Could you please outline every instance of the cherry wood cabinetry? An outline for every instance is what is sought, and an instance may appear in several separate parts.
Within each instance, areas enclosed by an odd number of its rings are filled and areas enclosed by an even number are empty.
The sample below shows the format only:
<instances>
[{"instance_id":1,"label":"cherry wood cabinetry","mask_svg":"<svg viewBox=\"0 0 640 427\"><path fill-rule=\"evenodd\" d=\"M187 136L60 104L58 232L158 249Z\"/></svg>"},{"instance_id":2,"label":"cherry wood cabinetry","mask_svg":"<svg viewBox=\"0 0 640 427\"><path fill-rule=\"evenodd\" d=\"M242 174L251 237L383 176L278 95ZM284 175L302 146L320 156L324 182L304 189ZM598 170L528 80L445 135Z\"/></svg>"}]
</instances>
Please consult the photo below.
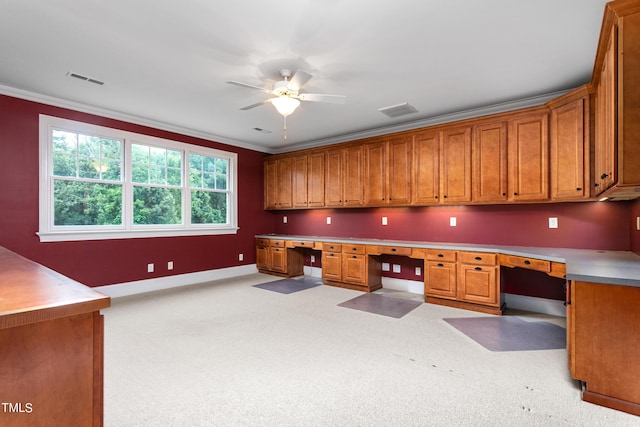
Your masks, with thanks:
<instances>
[{"instance_id":1,"label":"cherry wood cabinetry","mask_svg":"<svg viewBox=\"0 0 640 427\"><path fill-rule=\"evenodd\" d=\"M507 201L508 180L507 159L507 121L498 121L474 126L473 137L473 160L472 197L475 202L502 202Z\"/></svg>"},{"instance_id":2,"label":"cherry wood cabinetry","mask_svg":"<svg viewBox=\"0 0 640 427\"><path fill-rule=\"evenodd\" d=\"M494 307L499 311L501 302L500 297L499 267L497 254L477 252L459 252L459 267L457 287L457 299L460 301Z\"/></svg>"},{"instance_id":3,"label":"cherry wood cabinetry","mask_svg":"<svg viewBox=\"0 0 640 427\"><path fill-rule=\"evenodd\" d=\"M2 399L5 405L21 405L22 412L13 412L4 407L0 415L0 424L13 427L42 426L103 426L104 317L99 311L110 306L110 298L66 277L1 247L0 249L0 290L0 372Z\"/></svg>"},{"instance_id":4,"label":"cherry wood cabinetry","mask_svg":"<svg viewBox=\"0 0 640 427\"><path fill-rule=\"evenodd\" d=\"M457 271L456 264L457 252L449 250L440 250L430 249L426 251L425 272L425 286L424 290L425 296L425 301L432 302L428 297L433 297L451 299L456 299L457 295L457 284L456 277Z\"/></svg>"},{"instance_id":5,"label":"cherry wood cabinetry","mask_svg":"<svg viewBox=\"0 0 640 427\"><path fill-rule=\"evenodd\" d=\"M550 195L552 200L578 200L588 198L590 194L590 185L589 112L589 96L587 88L584 86L571 92L566 95L547 104L551 108L550 129L550 160L551 176Z\"/></svg>"},{"instance_id":6,"label":"cherry wood cabinetry","mask_svg":"<svg viewBox=\"0 0 640 427\"><path fill-rule=\"evenodd\" d=\"M441 159L440 200L441 203L462 203L471 201L471 126L451 129L447 128L442 133Z\"/></svg>"},{"instance_id":7,"label":"cherry wood cabinetry","mask_svg":"<svg viewBox=\"0 0 640 427\"><path fill-rule=\"evenodd\" d=\"M408 205L411 200L411 193L412 165L411 161L413 146L413 135L395 137L388 140L380 139L369 142L363 145L365 162L364 175L364 202L366 206L385 205Z\"/></svg>"},{"instance_id":8,"label":"cherry wood cabinetry","mask_svg":"<svg viewBox=\"0 0 640 427\"><path fill-rule=\"evenodd\" d=\"M640 347L637 340L640 335L640 287L570 281L567 296L567 347L569 358L569 367L572 377L583 382L582 400L640 416Z\"/></svg>"},{"instance_id":9,"label":"cherry wood cabinetry","mask_svg":"<svg viewBox=\"0 0 640 427\"><path fill-rule=\"evenodd\" d=\"M326 155L325 194L325 205L328 207L337 207L343 205L344 193L343 189L344 185L343 178L344 174L343 169L343 150L339 148L327 150Z\"/></svg>"},{"instance_id":10,"label":"cherry wood cabinetry","mask_svg":"<svg viewBox=\"0 0 640 427\"><path fill-rule=\"evenodd\" d=\"M292 171L293 207L297 208L324 207L324 183L325 177L324 162L325 156L323 152L305 155L301 155L293 157L292 162Z\"/></svg>"},{"instance_id":11,"label":"cherry wood cabinetry","mask_svg":"<svg viewBox=\"0 0 640 427\"><path fill-rule=\"evenodd\" d=\"M308 207L308 156L304 155L298 156L292 158L292 203L294 208L303 208Z\"/></svg>"},{"instance_id":12,"label":"cherry wood cabinetry","mask_svg":"<svg viewBox=\"0 0 640 427\"><path fill-rule=\"evenodd\" d=\"M285 241L280 239L268 239L258 238L256 241L256 266L259 272L289 277L298 276L303 274L304 259L302 253L298 251L288 249L285 244Z\"/></svg>"},{"instance_id":13,"label":"cherry wood cabinetry","mask_svg":"<svg viewBox=\"0 0 640 427\"><path fill-rule=\"evenodd\" d=\"M594 142L594 195L605 196L615 200L638 198L639 193L635 190L640 184L640 106L640 28L640 7L637 1L616 1L607 4L599 42L591 85L595 89L594 112L595 137Z\"/></svg>"},{"instance_id":14,"label":"cherry wood cabinetry","mask_svg":"<svg viewBox=\"0 0 640 427\"><path fill-rule=\"evenodd\" d=\"M364 178L363 174L364 168L364 151L362 145L355 145L344 148L344 206L355 207L364 205Z\"/></svg>"},{"instance_id":15,"label":"cherry wood cabinetry","mask_svg":"<svg viewBox=\"0 0 640 427\"><path fill-rule=\"evenodd\" d=\"M440 132L430 131L423 131L416 134L414 139L413 160L413 169L412 202L416 205L420 205L439 204L440 183L440 145L441 137Z\"/></svg>"},{"instance_id":16,"label":"cherry wood cabinetry","mask_svg":"<svg viewBox=\"0 0 640 427\"><path fill-rule=\"evenodd\" d=\"M364 153L364 199L365 205L372 206L385 204L387 200L386 182L387 164L387 145L385 140L378 140L373 142L368 142L363 145Z\"/></svg>"},{"instance_id":17,"label":"cherry wood cabinetry","mask_svg":"<svg viewBox=\"0 0 640 427\"><path fill-rule=\"evenodd\" d=\"M342 245L339 244L323 243L322 262L322 278L328 280L338 282L342 281Z\"/></svg>"},{"instance_id":18,"label":"cherry wood cabinetry","mask_svg":"<svg viewBox=\"0 0 640 427\"><path fill-rule=\"evenodd\" d=\"M508 148L509 187L509 199L515 201L543 201L547 199L549 194L548 185L548 114L546 108L540 111L510 120L508 125L509 129Z\"/></svg>"},{"instance_id":19,"label":"cherry wood cabinetry","mask_svg":"<svg viewBox=\"0 0 640 427\"><path fill-rule=\"evenodd\" d=\"M381 268L379 258L367 255L365 245L355 244L324 243L322 257L322 276L326 284L369 292L376 290L381 288Z\"/></svg>"},{"instance_id":20,"label":"cherry wood cabinetry","mask_svg":"<svg viewBox=\"0 0 640 427\"><path fill-rule=\"evenodd\" d=\"M285 209L293 207L293 177L292 173L293 169L293 157L285 157L274 160L266 160L264 164L265 187L264 190L264 203L266 209Z\"/></svg>"}]
</instances>

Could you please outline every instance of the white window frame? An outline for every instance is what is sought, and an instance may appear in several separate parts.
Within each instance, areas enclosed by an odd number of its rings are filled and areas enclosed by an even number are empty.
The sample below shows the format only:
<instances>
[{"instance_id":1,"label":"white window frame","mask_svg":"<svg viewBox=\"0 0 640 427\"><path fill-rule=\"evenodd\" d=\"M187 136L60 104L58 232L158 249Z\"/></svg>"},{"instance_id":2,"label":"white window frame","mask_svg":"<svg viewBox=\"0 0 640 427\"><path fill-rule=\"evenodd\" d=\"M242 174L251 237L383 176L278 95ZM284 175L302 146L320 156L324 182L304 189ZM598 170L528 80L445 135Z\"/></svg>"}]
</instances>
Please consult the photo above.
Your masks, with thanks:
<instances>
[{"instance_id":1,"label":"white window frame","mask_svg":"<svg viewBox=\"0 0 640 427\"><path fill-rule=\"evenodd\" d=\"M39 115L39 230L37 234L42 242L117 239L209 235L237 234L238 226L237 174L237 153L184 143L126 131L45 115ZM122 225L88 226L54 226L53 168L52 133L54 129L100 136L124 141L123 191ZM131 147L133 143L165 148L182 152L183 159L182 184L182 224L170 225L134 225L132 216L133 184L131 180ZM191 224L191 214L189 176L189 157L191 153L212 157L228 159L228 201L227 212L228 224Z\"/></svg>"}]
</instances>

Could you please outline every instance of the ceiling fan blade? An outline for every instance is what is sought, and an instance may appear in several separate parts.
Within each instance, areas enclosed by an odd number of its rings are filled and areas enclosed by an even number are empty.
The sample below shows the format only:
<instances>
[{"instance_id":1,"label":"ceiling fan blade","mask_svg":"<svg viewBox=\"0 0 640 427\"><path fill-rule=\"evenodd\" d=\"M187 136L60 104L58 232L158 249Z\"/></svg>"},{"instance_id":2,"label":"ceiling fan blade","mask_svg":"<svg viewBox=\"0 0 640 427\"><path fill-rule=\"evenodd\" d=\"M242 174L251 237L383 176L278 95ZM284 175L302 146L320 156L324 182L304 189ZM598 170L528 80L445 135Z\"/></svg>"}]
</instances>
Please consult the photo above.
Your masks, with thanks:
<instances>
[{"instance_id":1,"label":"ceiling fan blade","mask_svg":"<svg viewBox=\"0 0 640 427\"><path fill-rule=\"evenodd\" d=\"M240 110L247 110L258 107L266 103L270 102L270 99L272 98L267 98L269 99L266 99L257 103L253 104L240 108Z\"/></svg>"},{"instance_id":2,"label":"ceiling fan blade","mask_svg":"<svg viewBox=\"0 0 640 427\"><path fill-rule=\"evenodd\" d=\"M268 93L272 93L273 92L269 89L260 87L248 84L236 81L227 81L226 83L238 86L243 87L260 90L261 91Z\"/></svg>"},{"instance_id":3,"label":"ceiling fan blade","mask_svg":"<svg viewBox=\"0 0 640 427\"><path fill-rule=\"evenodd\" d=\"M313 76L305 71L298 70L291 78L287 87L291 90L295 92L299 91Z\"/></svg>"},{"instance_id":4,"label":"ceiling fan blade","mask_svg":"<svg viewBox=\"0 0 640 427\"><path fill-rule=\"evenodd\" d=\"M304 93L297 96L297 98L303 101L321 102L337 104L344 104L346 101L346 96L340 95L318 94L314 94Z\"/></svg>"}]
</instances>

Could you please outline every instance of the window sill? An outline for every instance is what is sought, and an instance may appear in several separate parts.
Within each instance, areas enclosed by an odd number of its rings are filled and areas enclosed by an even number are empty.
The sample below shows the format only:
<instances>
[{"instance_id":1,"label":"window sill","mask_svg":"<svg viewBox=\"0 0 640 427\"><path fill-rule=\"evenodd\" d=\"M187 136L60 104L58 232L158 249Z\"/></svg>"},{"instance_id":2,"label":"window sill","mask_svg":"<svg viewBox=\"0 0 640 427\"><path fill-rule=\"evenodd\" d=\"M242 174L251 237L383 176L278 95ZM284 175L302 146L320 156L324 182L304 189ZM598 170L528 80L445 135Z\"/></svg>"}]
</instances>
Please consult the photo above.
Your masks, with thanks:
<instances>
[{"instance_id":1,"label":"window sill","mask_svg":"<svg viewBox=\"0 0 640 427\"><path fill-rule=\"evenodd\" d=\"M48 232L36 232L41 242L81 241L94 240L130 239L143 238L171 237L190 236L221 235L237 234L238 227L227 227L223 228L206 228L187 230L140 230L126 231L122 230L114 231L70 231Z\"/></svg>"}]
</instances>

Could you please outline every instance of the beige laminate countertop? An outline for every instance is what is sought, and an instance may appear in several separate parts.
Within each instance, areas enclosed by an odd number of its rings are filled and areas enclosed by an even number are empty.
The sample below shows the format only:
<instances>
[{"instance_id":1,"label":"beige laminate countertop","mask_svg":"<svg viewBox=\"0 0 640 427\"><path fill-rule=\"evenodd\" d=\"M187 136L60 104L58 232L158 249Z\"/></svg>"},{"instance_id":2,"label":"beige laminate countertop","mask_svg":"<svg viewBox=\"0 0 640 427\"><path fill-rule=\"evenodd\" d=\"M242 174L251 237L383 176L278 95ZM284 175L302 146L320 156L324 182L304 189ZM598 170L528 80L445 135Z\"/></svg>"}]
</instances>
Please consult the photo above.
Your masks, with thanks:
<instances>
[{"instance_id":1,"label":"beige laminate countertop","mask_svg":"<svg viewBox=\"0 0 640 427\"><path fill-rule=\"evenodd\" d=\"M640 287L640 256L628 251L591 250L581 249L538 247L456 243L409 241L316 236L266 234L255 236L259 238L344 243L389 246L398 246L420 248L431 248L498 253L566 263L566 278L572 280Z\"/></svg>"}]
</instances>

